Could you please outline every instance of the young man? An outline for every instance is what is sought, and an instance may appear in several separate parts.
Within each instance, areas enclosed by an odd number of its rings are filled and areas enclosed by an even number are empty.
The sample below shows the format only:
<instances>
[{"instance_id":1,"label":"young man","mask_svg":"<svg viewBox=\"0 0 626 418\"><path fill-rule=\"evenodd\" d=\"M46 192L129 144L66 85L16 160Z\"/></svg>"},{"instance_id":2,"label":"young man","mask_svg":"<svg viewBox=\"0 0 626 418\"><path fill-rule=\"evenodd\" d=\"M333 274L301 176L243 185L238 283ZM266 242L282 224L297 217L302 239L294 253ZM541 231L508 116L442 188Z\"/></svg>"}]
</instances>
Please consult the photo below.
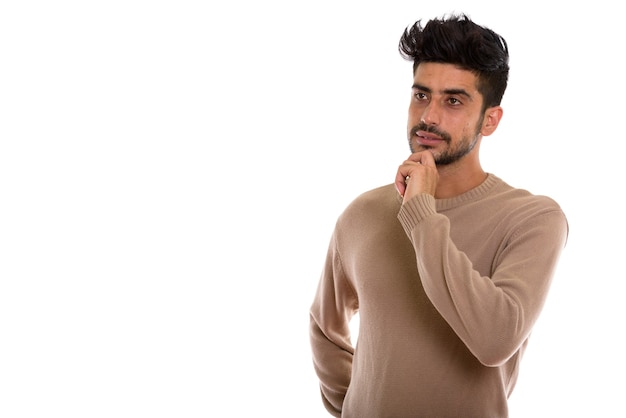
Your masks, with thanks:
<instances>
[{"instance_id":1,"label":"young man","mask_svg":"<svg viewBox=\"0 0 626 418\"><path fill-rule=\"evenodd\" d=\"M326 262L310 312L310 336L315 370L319 378L323 403L332 416L349 418L412 417L508 417L507 401L517 379L521 357L543 305L559 257L567 239L568 227L564 213L554 200L514 188L481 168L479 153L482 138L495 132L503 114L500 105L508 80L508 47L503 37L472 22L465 14L431 20L423 27L419 21L405 31L398 45L402 56L413 61L413 82L407 130L411 156L399 166L395 183L372 190L356 198L339 218L331 239ZM349 321L359 311L360 325L356 349L351 344Z\"/></svg>"}]
</instances>

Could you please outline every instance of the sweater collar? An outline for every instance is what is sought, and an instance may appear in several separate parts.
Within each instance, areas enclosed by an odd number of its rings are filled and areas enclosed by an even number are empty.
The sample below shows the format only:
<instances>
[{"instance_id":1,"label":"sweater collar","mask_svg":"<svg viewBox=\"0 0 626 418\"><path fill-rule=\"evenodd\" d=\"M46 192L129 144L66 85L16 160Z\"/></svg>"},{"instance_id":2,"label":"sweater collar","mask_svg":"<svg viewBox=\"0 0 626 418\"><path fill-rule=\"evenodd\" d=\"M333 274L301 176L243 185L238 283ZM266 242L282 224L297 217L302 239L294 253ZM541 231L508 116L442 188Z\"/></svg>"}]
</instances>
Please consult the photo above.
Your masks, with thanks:
<instances>
[{"instance_id":1,"label":"sweater collar","mask_svg":"<svg viewBox=\"0 0 626 418\"><path fill-rule=\"evenodd\" d=\"M482 183L462 194L451 198L441 199L435 199L437 211L442 211L454 208L470 201L477 200L487 195L501 180L496 176L488 172L487 178Z\"/></svg>"}]
</instances>

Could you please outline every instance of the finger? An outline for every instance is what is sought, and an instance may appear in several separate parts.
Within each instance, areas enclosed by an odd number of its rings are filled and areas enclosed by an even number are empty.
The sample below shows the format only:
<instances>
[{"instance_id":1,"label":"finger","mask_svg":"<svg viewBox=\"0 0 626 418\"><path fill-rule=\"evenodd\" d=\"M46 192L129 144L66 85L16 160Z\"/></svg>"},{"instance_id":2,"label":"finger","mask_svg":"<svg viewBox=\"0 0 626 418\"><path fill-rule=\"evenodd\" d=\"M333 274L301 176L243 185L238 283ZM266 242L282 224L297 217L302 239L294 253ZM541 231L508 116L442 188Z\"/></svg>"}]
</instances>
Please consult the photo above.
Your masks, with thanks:
<instances>
[{"instance_id":1,"label":"finger","mask_svg":"<svg viewBox=\"0 0 626 418\"><path fill-rule=\"evenodd\" d=\"M397 172L395 180L395 185L398 192L403 197L406 190L407 182L407 177L409 177L409 175L404 173L406 169L403 169L403 166L400 166Z\"/></svg>"},{"instance_id":2,"label":"finger","mask_svg":"<svg viewBox=\"0 0 626 418\"><path fill-rule=\"evenodd\" d=\"M403 164L399 166L396 176L395 182L396 188L398 192L401 196L404 196L405 191L411 176L414 172L416 175L416 167L422 163L409 160L406 160Z\"/></svg>"},{"instance_id":3,"label":"finger","mask_svg":"<svg viewBox=\"0 0 626 418\"><path fill-rule=\"evenodd\" d=\"M396 188L399 194L403 197L406 190L407 182L407 177L410 177L410 168L411 164L416 164L408 160L401 164L398 168L396 175L395 182Z\"/></svg>"},{"instance_id":4,"label":"finger","mask_svg":"<svg viewBox=\"0 0 626 418\"><path fill-rule=\"evenodd\" d=\"M433 166L435 166L434 158L431 152L429 151L419 151L421 152L417 152L410 155L408 161L411 161L416 163L420 163L424 165Z\"/></svg>"},{"instance_id":5,"label":"finger","mask_svg":"<svg viewBox=\"0 0 626 418\"><path fill-rule=\"evenodd\" d=\"M425 151L427 152L422 153L420 162L423 166L424 165L432 167L436 167L436 165L433 154L429 151Z\"/></svg>"}]
</instances>

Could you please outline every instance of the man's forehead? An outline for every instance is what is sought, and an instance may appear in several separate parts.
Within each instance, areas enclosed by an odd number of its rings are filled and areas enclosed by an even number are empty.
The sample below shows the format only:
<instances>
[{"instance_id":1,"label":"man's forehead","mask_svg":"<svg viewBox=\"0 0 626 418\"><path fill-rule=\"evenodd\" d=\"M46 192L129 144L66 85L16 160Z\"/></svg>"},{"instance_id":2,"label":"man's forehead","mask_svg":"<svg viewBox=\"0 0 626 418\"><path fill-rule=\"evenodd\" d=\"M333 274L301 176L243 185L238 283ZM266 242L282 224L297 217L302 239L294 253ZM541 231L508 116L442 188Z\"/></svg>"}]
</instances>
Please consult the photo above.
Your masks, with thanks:
<instances>
[{"instance_id":1,"label":"man's forehead","mask_svg":"<svg viewBox=\"0 0 626 418\"><path fill-rule=\"evenodd\" d=\"M436 63L421 63L416 69L414 76L414 85L432 92L441 92L451 90L465 90L468 94L473 95L478 93L477 84L478 77L472 72L452 64Z\"/></svg>"}]
</instances>

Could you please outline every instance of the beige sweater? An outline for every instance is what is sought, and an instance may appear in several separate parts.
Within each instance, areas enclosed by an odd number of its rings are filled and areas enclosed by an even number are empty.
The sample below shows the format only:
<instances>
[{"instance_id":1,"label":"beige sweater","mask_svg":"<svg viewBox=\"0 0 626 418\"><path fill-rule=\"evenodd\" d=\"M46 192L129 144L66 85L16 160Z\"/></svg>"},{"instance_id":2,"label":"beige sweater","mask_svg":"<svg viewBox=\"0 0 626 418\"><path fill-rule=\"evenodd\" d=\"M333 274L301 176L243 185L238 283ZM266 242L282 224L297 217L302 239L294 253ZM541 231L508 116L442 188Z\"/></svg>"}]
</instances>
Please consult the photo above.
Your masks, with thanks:
<instances>
[{"instance_id":1,"label":"beige sweater","mask_svg":"<svg viewBox=\"0 0 626 418\"><path fill-rule=\"evenodd\" d=\"M388 185L365 193L350 204L339 218L330 243L326 262L310 312L310 333L314 367L319 378L323 403L332 415L348 418L461 417L508 417L507 400L516 382L521 358L530 334L543 306L558 259L567 239L568 227L564 213L552 199L511 187L491 173L482 185L455 198L438 200L429 195L417 195L403 206L394 186ZM350 342L349 320L359 311L360 325L356 349Z\"/></svg>"}]
</instances>

